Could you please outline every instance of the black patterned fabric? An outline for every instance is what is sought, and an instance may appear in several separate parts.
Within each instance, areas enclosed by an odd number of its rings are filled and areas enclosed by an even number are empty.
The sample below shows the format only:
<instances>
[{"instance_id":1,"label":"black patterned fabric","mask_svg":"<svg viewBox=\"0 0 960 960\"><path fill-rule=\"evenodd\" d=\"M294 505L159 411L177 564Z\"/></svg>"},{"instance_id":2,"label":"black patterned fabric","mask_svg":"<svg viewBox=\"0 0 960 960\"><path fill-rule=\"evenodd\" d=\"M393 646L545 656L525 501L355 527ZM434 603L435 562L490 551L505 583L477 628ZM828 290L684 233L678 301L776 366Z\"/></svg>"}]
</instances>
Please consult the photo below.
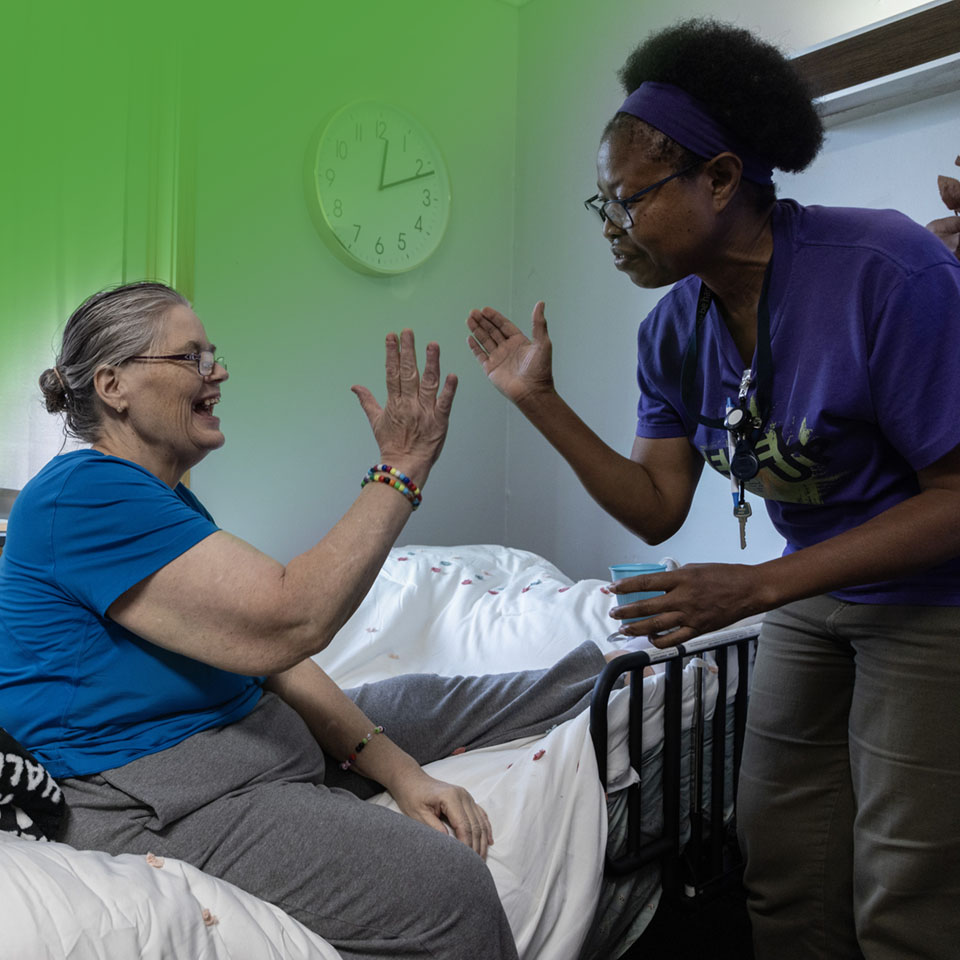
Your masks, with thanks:
<instances>
[{"instance_id":1,"label":"black patterned fabric","mask_svg":"<svg viewBox=\"0 0 960 960\"><path fill-rule=\"evenodd\" d=\"M11 833L28 839L47 840L55 838L64 814L65 804L61 790L42 764L9 734L0 727L0 831Z\"/></svg>"}]
</instances>

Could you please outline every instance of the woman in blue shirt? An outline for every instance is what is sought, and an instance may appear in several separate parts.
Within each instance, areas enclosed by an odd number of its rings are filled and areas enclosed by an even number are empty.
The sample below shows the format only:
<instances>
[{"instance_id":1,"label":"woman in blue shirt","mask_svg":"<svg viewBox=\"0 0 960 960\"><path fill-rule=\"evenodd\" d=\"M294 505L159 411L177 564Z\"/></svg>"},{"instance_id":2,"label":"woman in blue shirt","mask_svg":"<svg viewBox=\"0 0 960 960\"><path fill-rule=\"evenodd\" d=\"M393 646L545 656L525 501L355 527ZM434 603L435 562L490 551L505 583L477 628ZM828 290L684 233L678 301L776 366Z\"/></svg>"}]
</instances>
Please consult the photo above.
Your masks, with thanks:
<instances>
[{"instance_id":1,"label":"woman in blue shirt","mask_svg":"<svg viewBox=\"0 0 960 960\"><path fill-rule=\"evenodd\" d=\"M56 457L27 484L14 505L0 571L0 721L58 777L68 804L64 840L82 848L176 856L280 906L331 942L345 958L400 957L517 958L513 936L483 858L493 838L489 818L465 789L433 779L420 766L461 746L475 747L536 733L584 709L604 658L590 642L550 669L508 679L413 676L367 685L346 695L313 661L361 602L413 509L445 439L457 379L440 377L438 346L428 343L422 377L417 369L412 331L386 338L387 402L382 408L367 388L354 386L381 452L351 509L317 545L284 566L221 529L179 478L225 441L216 411L228 373L199 319L181 295L160 284L143 282L94 295L67 322L58 362L40 377L48 409L91 447ZM406 817L361 800L387 788Z\"/></svg>"}]
</instances>

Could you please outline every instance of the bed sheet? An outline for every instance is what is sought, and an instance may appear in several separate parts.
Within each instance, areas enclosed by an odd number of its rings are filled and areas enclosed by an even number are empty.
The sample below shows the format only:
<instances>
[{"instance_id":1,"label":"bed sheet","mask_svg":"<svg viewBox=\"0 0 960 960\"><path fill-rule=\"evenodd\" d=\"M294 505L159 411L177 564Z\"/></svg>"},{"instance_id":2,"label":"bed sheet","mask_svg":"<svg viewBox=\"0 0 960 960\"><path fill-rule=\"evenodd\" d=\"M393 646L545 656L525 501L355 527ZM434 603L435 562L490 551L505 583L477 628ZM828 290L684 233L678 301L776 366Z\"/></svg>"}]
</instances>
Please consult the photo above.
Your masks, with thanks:
<instances>
[{"instance_id":1,"label":"bed sheet","mask_svg":"<svg viewBox=\"0 0 960 960\"><path fill-rule=\"evenodd\" d=\"M620 622L608 617L615 602L605 579L572 580L546 559L528 551L495 545L426 546L414 545L392 549L372 589L326 650L313 658L344 688L408 673L429 672L447 676L487 674L548 667L585 640L594 641L603 652L649 646L642 638L628 642L612 639ZM619 790L637 778L629 768L626 735L627 698L615 695L611 703L608 778L609 789ZM662 740L664 678L660 669L644 682L643 751L649 751ZM717 691L716 671L711 663L703 663L705 717L710 718ZM688 727L693 717L695 669L685 673L682 722ZM727 677L728 698L737 690L736 659Z\"/></svg>"}]
</instances>

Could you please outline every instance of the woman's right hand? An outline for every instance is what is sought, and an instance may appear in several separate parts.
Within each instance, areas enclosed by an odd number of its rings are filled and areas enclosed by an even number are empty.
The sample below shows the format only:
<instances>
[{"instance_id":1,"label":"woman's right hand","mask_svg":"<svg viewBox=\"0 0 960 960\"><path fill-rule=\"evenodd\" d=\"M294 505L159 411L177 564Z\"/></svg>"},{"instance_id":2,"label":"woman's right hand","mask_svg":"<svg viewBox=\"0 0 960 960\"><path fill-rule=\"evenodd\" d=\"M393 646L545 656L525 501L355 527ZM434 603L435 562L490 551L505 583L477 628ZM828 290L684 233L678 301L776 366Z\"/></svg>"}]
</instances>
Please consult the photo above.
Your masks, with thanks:
<instances>
[{"instance_id":1,"label":"woman's right hand","mask_svg":"<svg viewBox=\"0 0 960 960\"><path fill-rule=\"evenodd\" d=\"M382 408L368 388L358 385L352 387L369 421L379 447L381 460L409 474L418 485L422 485L439 455L446 437L457 380L456 375L448 374L440 391L439 345L434 342L428 343L422 378L417 366L413 331L404 328L399 337L393 332L386 336L386 378L387 402Z\"/></svg>"},{"instance_id":2,"label":"woman's right hand","mask_svg":"<svg viewBox=\"0 0 960 960\"><path fill-rule=\"evenodd\" d=\"M938 236L951 252L960 260L960 215L955 215L938 219L926 224L926 228Z\"/></svg>"},{"instance_id":3,"label":"woman's right hand","mask_svg":"<svg viewBox=\"0 0 960 960\"><path fill-rule=\"evenodd\" d=\"M491 307L471 311L467 319L467 325L471 333L466 341L490 380L507 398L519 406L531 395L553 390L552 361L552 345L548 335L543 302L539 301L534 307L532 319L532 341L510 320Z\"/></svg>"}]
</instances>

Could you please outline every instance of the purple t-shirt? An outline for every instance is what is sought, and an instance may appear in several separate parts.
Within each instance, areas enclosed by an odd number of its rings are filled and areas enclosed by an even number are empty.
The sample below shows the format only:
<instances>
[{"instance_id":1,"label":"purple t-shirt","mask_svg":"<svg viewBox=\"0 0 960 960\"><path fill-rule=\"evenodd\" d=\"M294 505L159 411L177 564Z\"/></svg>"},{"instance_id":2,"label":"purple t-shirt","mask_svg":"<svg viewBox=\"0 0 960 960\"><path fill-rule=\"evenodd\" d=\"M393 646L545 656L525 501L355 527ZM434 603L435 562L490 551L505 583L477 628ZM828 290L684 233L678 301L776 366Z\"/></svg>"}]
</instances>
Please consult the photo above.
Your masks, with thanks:
<instances>
[{"instance_id":1,"label":"purple t-shirt","mask_svg":"<svg viewBox=\"0 0 960 960\"><path fill-rule=\"evenodd\" d=\"M773 217L774 249L769 289L772 395L764 433L756 447L762 469L746 489L763 498L775 527L787 541L786 553L812 545L859 525L919 491L916 474L960 444L960 264L934 235L896 211L802 206L789 199L777 202ZM686 436L713 468L728 477L727 431L699 424L697 414L722 419L727 398L736 398L744 365L714 302L708 311L699 337L696 381L688 411L683 404L680 373L686 348L693 335L700 281L693 275L676 284L640 326L638 341L638 437L655 438ZM960 557L922 573L896 580L836 590L834 596L855 602L960 605ZM756 411L755 391L751 387L750 406Z\"/></svg>"}]
</instances>

